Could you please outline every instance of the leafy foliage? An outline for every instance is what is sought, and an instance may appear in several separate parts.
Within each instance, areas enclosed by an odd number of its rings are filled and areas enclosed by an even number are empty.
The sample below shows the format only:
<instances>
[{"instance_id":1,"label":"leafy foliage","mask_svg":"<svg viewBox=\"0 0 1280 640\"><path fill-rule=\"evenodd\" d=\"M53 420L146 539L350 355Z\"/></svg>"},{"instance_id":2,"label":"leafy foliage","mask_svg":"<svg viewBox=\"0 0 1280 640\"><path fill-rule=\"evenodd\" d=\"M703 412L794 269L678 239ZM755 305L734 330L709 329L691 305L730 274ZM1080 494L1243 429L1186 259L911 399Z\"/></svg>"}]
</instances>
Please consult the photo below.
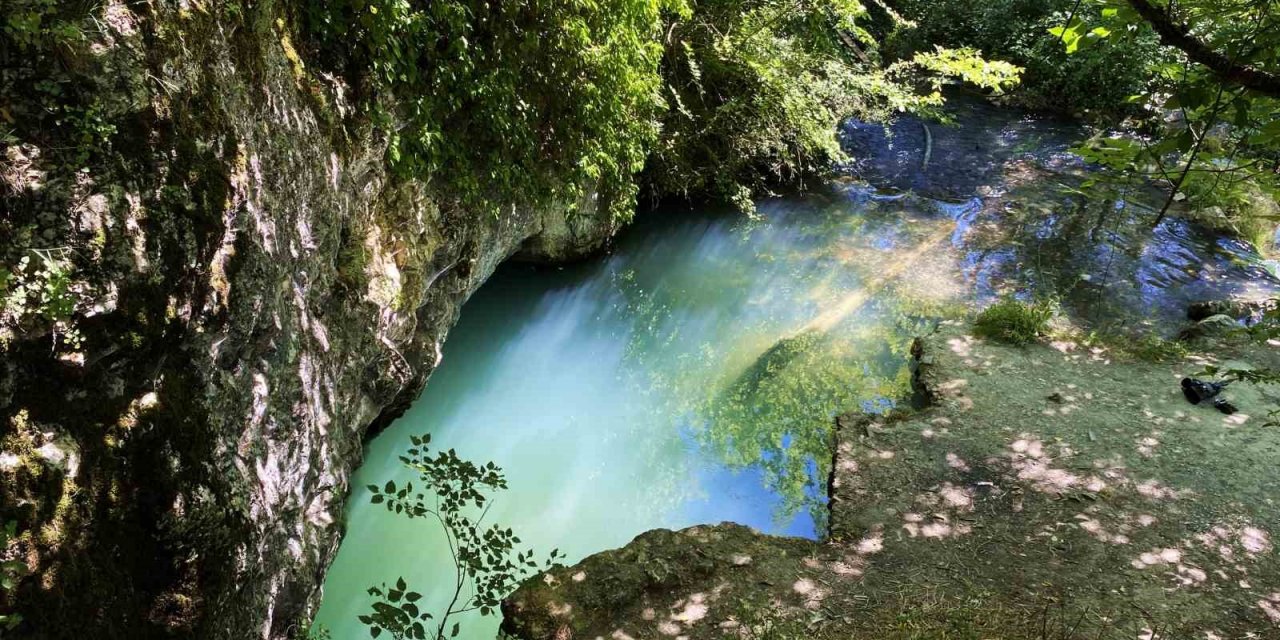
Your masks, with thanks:
<instances>
[{"instance_id":1,"label":"leafy foliage","mask_svg":"<svg viewBox=\"0 0 1280 640\"><path fill-rule=\"evenodd\" d=\"M981 312L974 322L974 331L976 335L1015 345L1025 345L1034 342L1046 329L1056 310L1056 304L1040 301L1028 303L1009 297L994 303Z\"/></svg>"},{"instance_id":2,"label":"leafy foliage","mask_svg":"<svg viewBox=\"0 0 1280 640\"><path fill-rule=\"evenodd\" d=\"M5 21L2 26L4 36L21 50L28 51L37 48L47 39L51 38L64 41L73 39L79 34L73 23L64 19L57 0L13 0L12 4L8 6Z\"/></svg>"},{"instance_id":3,"label":"leafy foliage","mask_svg":"<svg viewBox=\"0 0 1280 640\"><path fill-rule=\"evenodd\" d=\"M1257 219L1280 220L1273 202L1280 188L1276 179L1280 166L1280 98L1238 83L1238 78L1196 61L1205 58L1168 45L1162 57L1147 61L1146 70L1153 79L1148 89L1130 100L1143 106L1151 116L1136 124L1140 136L1102 136L1083 149L1086 159L1112 169L1121 179L1150 178L1165 186L1170 194L1157 219L1162 218L1175 203L1182 202L1212 222L1220 221L1239 230L1255 225L1245 235L1258 237ZM1135 8L1144 5L1154 16L1167 21L1232 65L1274 73L1280 66L1280 31L1276 25L1276 0L1194 0L1172 4L1110 0L1090 0L1096 20L1073 19L1057 31L1069 50L1091 36L1120 48L1137 39L1151 37L1152 22ZM1257 203L1271 201L1269 208Z\"/></svg>"},{"instance_id":4,"label":"leafy foliage","mask_svg":"<svg viewBox=\"0 0 1280 640\"><path fill-rule=\"evenodd\" d=\"M834 132L839 121L854 114L865 119L886 119L902 111L924 112L941 105L938 77L955 76L990 87L1003 88L1016 83L1017 71L1012 65L986 63L973 50L935 51L889 65L877 53L876 36L862 26L868 10L857 0L706 0L695 4L691 15L671 26L661 66L669 108L662 120L662 136L652 153L646 172L646 183L655 196L709 197L731 201L748 211L753 197L769 193L773 184L802 184L843 157ZM915 91L921 79L931 91Z\"/></svg>"},{"instance_id":5,"label":"leafy foliage","mask_svg":"<svg viewBox=\"0 0 1280 640\"><path fill-rule=\"evenodd\" d=\"M30 255L22 257L12 272L0 264L0 317L6 316L19 326L40 323L50 326L56 338L60 336L65 344L73 349L79 347L81 336L71 320L79 297L73 289L74 281L71 276L72 268L65 251L33 250Z\"/></svg>"},{"instance_id":6,"label":"leafy foliage","mask_svg":"<svg viewBox=\"0 0 1280 640\"><path fill-rule=\"evenodd\" d=\"M91 15L96 3L43 0L10 0L0 18L0 116L0 147L8 150L8 160L39 156L42 169L39 180L8 171L0 182L0 196L4 201L4 212L0 217L0 341L12 336L51 330L55 345L78 348L81 336L72 321L78 296L74 277L85 261L65 247L56 229L67 221L61 207L65 186L85 177L80 173L92 159L110 151L116 131L95 83L85 81L82 68L71 62L89 46L85 29L102 26Z\"/></svg>"},{"instance_id":7,"label":"leafy foliage","mask_svg":"<svg viewBox=\"0 0 1280 640\"><path fill-rule=\"evenodd\" d=\"M497 612L502 598L509 593L532 571L551 567L562 555L554 549L542 564L535 560L533 551L516 549L521 541L511 529L495 525L482 527L490 502L490 493L508 488L501 470L491 462L479 466L458 457L453 449L432 455L429 451L430 435L411 437L412 446L400 460L418 473L421 484L416 489L412 482L400 487L390 480L384 486L369 485L372 504L382 504L389 511L413 519L432 518L442 527L455 567L452 598L445 610L433 613L419 605L422 594L411 590L402 576L390 587L385 584L369 588L368 593L375 598L371 612L359 617L375 639L385 632L393 639L439 639L456 636L461 628L459 621L449 625L452 616L475 610L486 616Z\"/></svg>"},{"instance_id":8,"label":"leafy foliage","mask_svg":"<svg viewBox=\"0 0 1280 640\"><path fill-rule=\"evenodd\" d=\"M909 56L912 51L929 50L936 46L976 49L986 55L1011 62L1025 69L1021 87L1010 95L1019 103L1033 108L1069 113L1127 113L1135 109L1126 98L1143 90L1147 83L1146 62L1159 54L1154 38L1147 36L1110 47L1089 46L1097 42L1101 34L1087 31L1065 45L1056 31L1072 18L1077 23L1099 16L1097 7L1072 0L995 0L978 3L961 0L889 0L900 19L887 48L896 55Z\"/></svg>"},{"instance_id":9,"label":"leafy foliage","mask_svg":"<svg viewBox=\"0 0 1280 640\"><path fill-rule=\"evenodd\" d=\"M1273 299L1263 306L1263 311L1259 319L1244 331L1250 339L1258 341L1268 341L1280 338L1280 299ZM1228 380L1267 385L1280 385L1280 370L1273 368L1246 369L1232 368L1221 370L1209 365L1203 374L1207 376L1221 375ZM1280 407L1269 413L1267 426L1280 426Z\"/></svg>"},{"instance_id":10,"label":"leafy foliage","mask_svg":"<svg viewBox=\"0 0 1280 640\"><path fill-rule=\"evenodd\" d=\"M1280 386L1280 370L1269 368L1250 369L1236 368L1223 368L1213 365L1206 365L1199 375L1206 378L1221 377L1224 381L1239 383ZM1268 418L1264 425L1274 427L1280 426L1280 407L1268 412Z\"/></svg>"},{"instance_id":11,"label":"leafy foliage","mask_svg":"<svg viewBox=\"0 0 1280 640\"><path fill-rule=\"evenodd\" d=\"M0 561L0 593L11 593L17 587L18 583L27 573L27 565L19 559ZM9 520L0 530L0 551L6 550L11 542L17 535L17 523ZM0 630L11 630L22 622L22 616L15 613L6 614L0 613Z\"/></svg>"},{"instance_id":12,"label":"leafy foliage","mask_svg":"<svg viewBox=\"0 0 1280 640\"><path fill-rule=\"evenodd\" d=\"M0 73L0 122L14 124L10 131L0 130L0 141L15 143L14 131L21 133L23 138L48 143L56 139L56 144L42 144L54 157L74 169L84 165L92 155L109 149L117 128L110 120L94 87L78 80L66 61L68 51L85 45L87 38L82 30L86 22L102 27L87 16L93 3L46 0L12 0L6 4L5 16L0 27L0 51L6 62Z\"/></svg>"},{"instance_id":13,"label":"leafy foliage","mask_svg":"<svg viewBox=\"0 0 1280 640\"><path fill-rule=\"evenodd\" d=\"M576 201L584 189L601 184L617 217L629 216L634 190L632 175L640 170L649 144L658 135L654 120L661 107L657 62L662 50L657 41L663 12L684 12L681 0L613 0L547 3L476 0L311 0L308 13L312 33L328 55L346 55L353 69L368 71L370 112L390 137L389 159L396 170L440 181L471 203L492 211L510 198L519 202Z\"/></svg>"},{"instance_id":14,"label":"leafy foliage","mask_svg":"<svg viewBox=\"0 0 1280 640\"><path fill-rule=\"evenodd\" d=\"M1017 79L1012 66L985 64L971 50L931 53L886 66L875 52L876 37L860 25L867 11L858 0L614 0L562 3L477 0L344 0L335 3L310 0L308 23L315 42L330 57L346 57L349 75L366 78L366 109L390 138L389 161L402 172L435 179L468 202L493 212L506 203L572 202L597 185L616 219L629 217L636 190L634 176L649 158L647 180L654 195L695 195L731 199L744 208L772 182L793 182L824 170L840 153L834 130L838 121L852 114L883 116L939 105L938 92L916 93L916 81L944 73L991 86L1008 86Z\"/></svg>"}]
</instances>

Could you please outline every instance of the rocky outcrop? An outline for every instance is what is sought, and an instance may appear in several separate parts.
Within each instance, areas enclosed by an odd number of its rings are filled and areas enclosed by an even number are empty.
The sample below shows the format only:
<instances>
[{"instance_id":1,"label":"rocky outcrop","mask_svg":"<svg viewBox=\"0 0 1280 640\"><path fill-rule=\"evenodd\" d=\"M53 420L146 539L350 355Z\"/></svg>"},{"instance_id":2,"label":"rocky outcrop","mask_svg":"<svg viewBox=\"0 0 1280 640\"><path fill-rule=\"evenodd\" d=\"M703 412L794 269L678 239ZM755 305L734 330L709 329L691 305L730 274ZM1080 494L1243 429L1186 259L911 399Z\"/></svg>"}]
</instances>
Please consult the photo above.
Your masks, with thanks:
<instances>
[{"instance_id":1,"label":"rocky outcrop","mask_svg":"<svg viewBox=\"0 0 1280 640\"><path fill-rule=\"evenodd\" d=\"M1198 301L1189 305L1187 311L1187 318L1195 322L1202 322L1216 316L1224 316L1233 321L1237 321L1253 324L1268 312L1273 312L1280 303L1278 299L1244 300L1230 299L1224 300Z\"/></svg>"},{"instance_id":2,"label":"rocky outcrop","mask_svg":"<svg viewBox=\"0 0 1280 640\"><path fill-rule=\"evenodd\" d=\"M464 302L501 261L518 252L531 259L567 259L598 248L615 228L593 196L572 207L478 215L450 201L448 187L395 178L384 163L385 140L353 108L343 79L313 70L299 51L292 7L277 3L123 2L111 0L74 19L79 36L51 50L5 51L5 96L0 113L9 122L42 117L38 82L55 74L80 118L20 129L6 141L0 247L5 305L0 332L0 521L16 521L20 535L3 553L26 563L28 574L0 603L23 616L17 638L282 638L297 636L317 601L322 577L338 546L344 497L367 431L395 417L417 394L440 359L440 344ZM96 130L103 142L77 157L61 152Z\"/></svg>"}]
</instances>

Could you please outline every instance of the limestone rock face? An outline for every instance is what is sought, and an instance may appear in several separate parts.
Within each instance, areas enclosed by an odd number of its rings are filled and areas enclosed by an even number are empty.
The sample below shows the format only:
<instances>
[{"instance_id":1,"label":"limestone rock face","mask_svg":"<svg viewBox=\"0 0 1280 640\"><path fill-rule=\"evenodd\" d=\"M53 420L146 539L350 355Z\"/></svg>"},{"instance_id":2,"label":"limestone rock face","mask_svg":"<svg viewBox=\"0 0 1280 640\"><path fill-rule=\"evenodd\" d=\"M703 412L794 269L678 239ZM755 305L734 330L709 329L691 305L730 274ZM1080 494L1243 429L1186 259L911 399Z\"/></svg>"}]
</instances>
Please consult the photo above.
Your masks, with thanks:
<instances>
[{"instance_id":1,"label":"limestone rock face","mask_svg":"<svg viewBox=\"0 0 1280 640\"><path fill-rule=\"evenodd\" d=\"M73 92L92 99L94 117L110 129L110 149L71 163L55 147L78 132L56 128L6 144L0 163L0 262L45 261L63 284L54 292L69 314L33 293L0 314L0 523L16 520L20 535L3 554L25 559L29 574L14 593L0 594L0 611L17 610L25 619L15 636L39 638L293 638L318 602L320 583L340 541L343 501L366 434L404 411L440 360L440 345L463 303L501 261L521 251L530 259L568 259L598 248L615 228L590 197L575 209L509 210L499 217L467 211L450 200L448 187L395 178L386 170L384 137L357 114L343 79L311 70L296 46L295 7L275 3L109 2L94 9L83 38L57 52ZM6 297L44 268L36 265L3 280ZM12 91L45 62L38 60L14 67ZM15 102L3 116L24 116Z\"/></svg>"}]
</instances>

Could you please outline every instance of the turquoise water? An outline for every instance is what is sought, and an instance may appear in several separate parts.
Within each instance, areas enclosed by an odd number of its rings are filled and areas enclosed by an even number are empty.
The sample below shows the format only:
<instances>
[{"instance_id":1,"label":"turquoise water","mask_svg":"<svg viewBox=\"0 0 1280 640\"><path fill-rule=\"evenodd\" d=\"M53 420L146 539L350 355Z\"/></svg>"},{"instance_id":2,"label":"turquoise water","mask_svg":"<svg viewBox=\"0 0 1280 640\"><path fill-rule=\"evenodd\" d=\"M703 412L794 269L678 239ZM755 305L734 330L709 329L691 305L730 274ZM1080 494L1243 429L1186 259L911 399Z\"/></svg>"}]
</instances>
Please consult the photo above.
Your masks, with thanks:
<instances>
[{"instance_id":1,"label":"turquoise water","mask_svg":"<svg viewBox=\"0 0 1280 640\"><path fill-rule=\"evenodd\" d=\"M729 520L777 534L816 537L824 525L831 422L837 410L858 406L887 408L905 387L907 338L918 325L892 305L869 304L863 288L869 275L848 267L866 252L889 254L927 226L894 216L850 215L865 208L850 194L838 192L809 200L764 204L761 222L735 215L691 214L656 215L627 234L609 257L559 270L506 265L467 303L444 348L444 361L412 409L367 447L365 462L354 478L345 541L326 581L326 595L317 621L341 639L369 637L355 617L369 610L366 587L403 576L430 601L441 599L452 572L441 534L430 522L397 517L369 503L368 484L412 479L397 459L409 445L409 435L431 433L433 445L477 462L492 461L505 469L511 489L499 495L487 518L514 528L525 543L544 553L557 546L571 561L625 543L644 530ZM759 376L751 367L779 339L798 335L803 347ZM462 638L493 638L497 620L465 620ZM822 320L821 331L806 327L836 309L843 313Z\"/></svg>"},{"instance_id":2,"label":"turquoise water","mask_svg":"<svg viewBox=\"0 0 1280 640\"><path fill-rule=\"evenodd\" d=\"M466 305L444 348L444 359L418 403L367 447L365 463L353 479L346 537L327 579L318 621L338 640L369 637L355 617L369 610L368 586L404 577L434 611L443 608L454 573L442 535L431 521L400 518L369 502L368 484L413 478L399 461L412 435L430 433L435 446L479 463L491 461L505 469L511 489L498 495L487 520L512 527L525 543L543 553L558 547L571 563L589 554L624 544L642 531L730 520L776 534L815 537L823 532L832 418L840 410L886 410L909 389L908 351L911 337L1005 291L1053 290L1061 294L1069 312L1149 320L1179 314L1188 296L1259 286L1259 262L1248 250L1172 219L1152 232L1146 224L1125 226L1122 206L1101 226L1055 216L1022 217L984 208L981 199L951 204L880 195L860 186L840 185L807 197L761 203L759 219L719 213L656 212L628 231L608 257L561 269L505 265ZM461 638L494 638L498 620L465 617Z\"/></svg>"}]
</instances>

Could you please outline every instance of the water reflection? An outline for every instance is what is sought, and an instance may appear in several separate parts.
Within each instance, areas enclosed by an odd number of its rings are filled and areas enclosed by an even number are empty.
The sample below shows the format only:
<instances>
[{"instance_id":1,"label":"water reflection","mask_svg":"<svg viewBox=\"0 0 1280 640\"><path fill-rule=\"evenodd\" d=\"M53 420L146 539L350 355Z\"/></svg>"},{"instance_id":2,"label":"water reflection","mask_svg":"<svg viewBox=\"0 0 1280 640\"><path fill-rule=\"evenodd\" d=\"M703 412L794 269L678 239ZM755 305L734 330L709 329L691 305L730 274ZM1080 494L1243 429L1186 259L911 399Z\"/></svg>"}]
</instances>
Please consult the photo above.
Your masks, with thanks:
<instances>
[{"instance_id":1,"label":"water reflection","mask_svg":"<svg viewBox=\"0 0 1280 640\"><path fill-rule=\"evenodd\" d=\"M759 221L711 212L655 214L627 233L609 258L560 270L506 266L469 302L445 347L445 359L417 405L370 446L352 487L410 477L395 460L413 433L432 433L434 443L475 461L493 461L506 469L512 489L491 509L489 519L515 528L526 543L545 551L557 546L572 560L619 545L646 529L731 520L783 535L819 536L826 524L825 494L833 417L846 409L889 410L909 389L909 342L933 324L1007 292L1057 294L1071 314L1133 321L1178 313L1195 297L1276 287L1246 248L1171 218L1152 231L1141 222L1146 210L1123 199L1083 202L1067 182L1041 182L951 204L844 183L808 197L761 203ZM439 532L370 506L364 490L352 494L347 538L329 575L319 620L340 639L365 637L355 617L367 608L366 586L404 576L433 603L432 584L452 574ZM492 637L497 621L466 625L463 637Z\"/></svg>"},{"instance_id":2,"label":"water reflection","mask_svg":"<svg viewBox=\"0 0 1280 640\"><path fill-rule=\"evenodd\" d=\"M1110 332L1153 331L1175 333L1190 302L1228 296L1253 299L1275 294L1278 282L1251 246L1177 217L1168 217L1153 227L1158 212L1151 206L1159 197L1148 193L1109 193L1096 188L1087 196L1077 188L1083 176L1058 175L1056 180L1034 181L1021 185L1000 198L988 200L973 220L958 219L957 228L968 225L969 230L960 246L965 272L975 285L980 297L989 298L1011 290L1030 291L1057 296L1078 324Z\"/></svg>"}]
</instances>

